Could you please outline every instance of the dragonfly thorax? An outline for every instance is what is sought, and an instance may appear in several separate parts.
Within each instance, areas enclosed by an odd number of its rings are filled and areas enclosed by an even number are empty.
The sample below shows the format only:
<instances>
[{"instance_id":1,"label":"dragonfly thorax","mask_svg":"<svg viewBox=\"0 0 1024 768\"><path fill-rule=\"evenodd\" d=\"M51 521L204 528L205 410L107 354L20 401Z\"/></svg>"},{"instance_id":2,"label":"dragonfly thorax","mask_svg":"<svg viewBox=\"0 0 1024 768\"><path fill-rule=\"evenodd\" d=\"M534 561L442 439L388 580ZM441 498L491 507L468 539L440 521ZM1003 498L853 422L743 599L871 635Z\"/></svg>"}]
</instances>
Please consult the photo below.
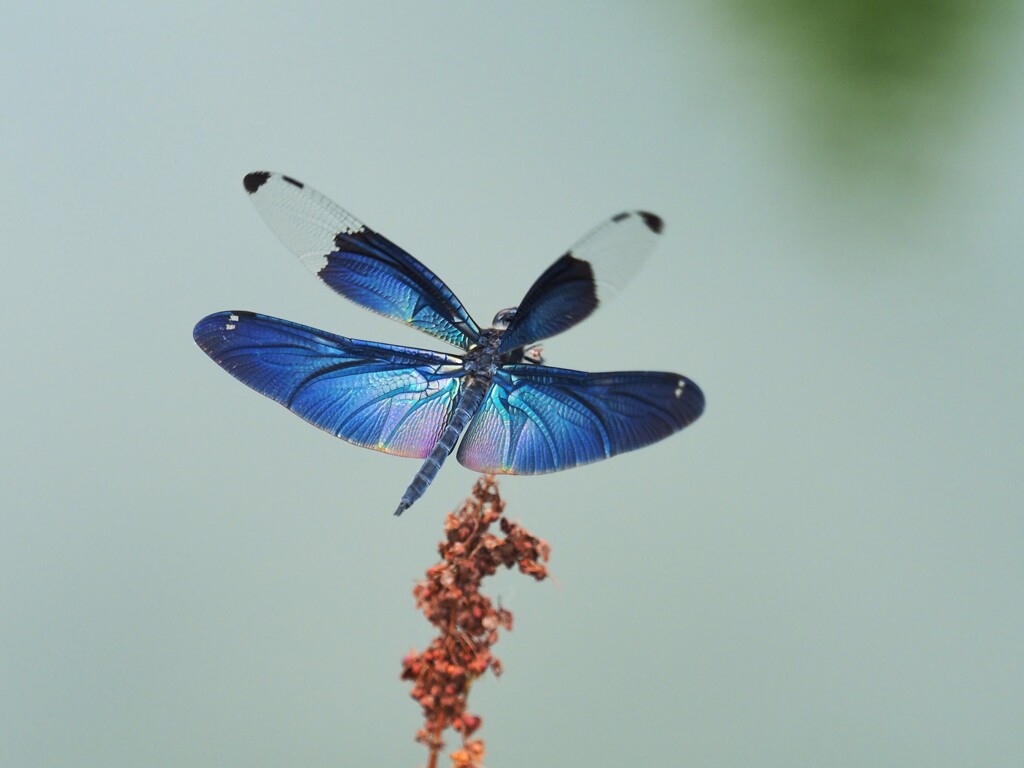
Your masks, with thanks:
<instances>
[{"instance_id":1,"label":"dragonfly thorax","mask_svg":"<svg viewBox=\"0 0 1024 768\"><path fill-rule=\"evenodd\" d=\"M481 332L476 343L469 348L465 361L465 369L471 376L492 378L498 369L503 363L502 357L498 352L503 329L489 328Z\"/></svg>"}]
</instances>

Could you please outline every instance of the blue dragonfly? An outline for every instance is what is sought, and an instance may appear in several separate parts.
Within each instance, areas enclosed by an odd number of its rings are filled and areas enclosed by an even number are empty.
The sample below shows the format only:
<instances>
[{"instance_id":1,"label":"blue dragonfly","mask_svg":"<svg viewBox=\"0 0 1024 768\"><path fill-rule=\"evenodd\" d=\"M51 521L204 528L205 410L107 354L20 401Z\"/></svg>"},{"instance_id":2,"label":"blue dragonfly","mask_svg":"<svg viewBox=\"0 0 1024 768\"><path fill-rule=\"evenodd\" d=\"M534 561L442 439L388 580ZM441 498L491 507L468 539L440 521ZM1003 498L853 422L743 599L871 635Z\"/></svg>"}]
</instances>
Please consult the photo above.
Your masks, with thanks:
<instances>
[{"instance_id":1,"label":"blue dragonfly","mask_svg":"<svg viewBox=\"0 0 1024 768\"><path fill-rule=\"evenodd\" d=\"M643 211L619 213L592 230L538 278L517 307L498 312L490 328L481 329L446 284L415 258L303 183L278 173L256 172L244 176L244 188L271 229L328 287L367 309L399 321L457 347L460 355L348 338L250 311L225 311L203 318L193 329L197 345L232 376L316 426L355 445L424 461L394 513L399 516L423 494L464 432L456 457L462 465L480 473L541 474L586 464L649 445L686 427L702 414L705 402L699 386L681 374L656 372L587 373L544 365L538 342L573 327L619 290L651 251L663 228L661 218Z\"/></svg>"}]
</instances>

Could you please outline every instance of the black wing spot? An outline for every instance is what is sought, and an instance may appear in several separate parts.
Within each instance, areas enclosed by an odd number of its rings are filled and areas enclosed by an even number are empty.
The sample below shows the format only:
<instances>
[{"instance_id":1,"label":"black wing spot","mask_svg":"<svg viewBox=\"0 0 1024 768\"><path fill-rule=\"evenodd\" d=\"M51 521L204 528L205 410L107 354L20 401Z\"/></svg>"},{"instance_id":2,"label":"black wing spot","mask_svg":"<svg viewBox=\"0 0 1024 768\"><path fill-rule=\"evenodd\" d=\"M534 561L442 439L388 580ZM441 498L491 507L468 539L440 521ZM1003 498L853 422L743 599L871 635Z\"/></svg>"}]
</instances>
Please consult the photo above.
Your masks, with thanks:
<instances>
[{"instance_id":1,"label":"black wing spot","mask_svg":"<svg viewBox=\"0 0 1024 768\"><path fill-rule=\"evenodd\" d=\"M664 227L664 222L659 216L645 211L639 211L638 213L650 230L656 234L661 234Z\"/></svg>"},{"instance_id":2,"label":"black wing spot","mask_svg":"<svg viewBox=\"0 0 1024 768\"><path fill-rule=\"evenodd\" d=\"M334 238L334 244L336 249L342 251L354 241L365 243L369 244L371 233L364 225L358 229L343 231L336 234Z\"/></svg>"},{"instance_id":3,"label":"black wing spot","mask_svg":"<svg viewBox=\"0 0 1024 768\"><path fill-rule=\"evenodd\" d=\"M270 178L270 173L263 171L246 174L243 180L244 187L249 194L253 194Z\"/></svg>"},{"instance_id":4,"label":"black wing spot","mask_svg":"<svg viewBox=\"0 0 1024 768\"><path fill-rule=\"evenodd\" d=\"M616 215L611 218L612 222L618 223L630 217L631 214L627 212L623 212Z\"/></svg>"},{"instance_id":5,"label":"black wing spot","mask_svg":"<svg viewBox=\"0 0 1024 768\"><path fill-rule=\"evenodd\" d=\"M301 189L304 188L304 184L301 182L291 177L282 174L282 179L287 182Z\"/></svg>"}]
</instances>

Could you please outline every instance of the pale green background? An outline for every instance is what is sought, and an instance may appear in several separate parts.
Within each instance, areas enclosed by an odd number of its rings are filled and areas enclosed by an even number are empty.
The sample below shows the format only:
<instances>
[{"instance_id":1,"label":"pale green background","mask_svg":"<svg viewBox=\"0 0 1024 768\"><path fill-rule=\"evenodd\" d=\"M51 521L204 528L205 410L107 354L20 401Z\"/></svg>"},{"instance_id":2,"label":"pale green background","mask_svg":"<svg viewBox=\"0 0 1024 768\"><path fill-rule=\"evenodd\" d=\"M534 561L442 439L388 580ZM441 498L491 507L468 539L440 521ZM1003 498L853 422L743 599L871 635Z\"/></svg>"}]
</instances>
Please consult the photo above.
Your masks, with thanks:
<instances>
[{"instance_id":1,"label":"pale green background","mask_svg":"<svg viewBox=\"0 0 1024 768\"><path fill-rule=\"evenodd\" d=\"M4 7L0 43L2 502L0 537L0 766L20 768L423 765L425 753L411 740L421 716L398 677L401 656L431 636L409 592L434 557L444 514L467 493L475 476L451 461L425 497L400 521L390 514L418 464L334 441L229 378L192 344L191 326L208 312L252 308L354 337L435 346L430 339L357 309L316 284L264 227L243 194L242 174L263 168L287 172L315 186L431 265L482 322L516 301L543 268L592 225L620 209L646 207L667 219L667 233L649 265L612 306L547 346L552 363L586 369L660 368L689 374L707 392L708 412L693 428L651 448L574 472L502 482L510 514L552 543L554 583L506 577L493 584L517 625L496 647L507 674L474 687L471 708L483 716L488 766L1016 766L1024 764L1024 535L1021 470L1024 465L1024 38L1018 6L945 1L726 3L15 3Z\"/></svg>"}]
</instances>

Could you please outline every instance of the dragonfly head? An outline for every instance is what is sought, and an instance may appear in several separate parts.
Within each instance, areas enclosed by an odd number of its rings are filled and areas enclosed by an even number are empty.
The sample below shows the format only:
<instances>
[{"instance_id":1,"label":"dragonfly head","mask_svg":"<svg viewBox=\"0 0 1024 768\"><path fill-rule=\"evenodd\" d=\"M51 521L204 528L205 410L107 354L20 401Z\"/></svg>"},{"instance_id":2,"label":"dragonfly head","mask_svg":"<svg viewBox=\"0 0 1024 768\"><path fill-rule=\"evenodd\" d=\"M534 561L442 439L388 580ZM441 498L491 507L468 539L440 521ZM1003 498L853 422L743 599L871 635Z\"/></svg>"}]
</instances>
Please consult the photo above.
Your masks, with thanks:
<instances>
[{"instance_id":1,"label":"dragonfly head","mask_svg":"<svg viewBox=\"0 0 1024 768\"><path fill-rule=\"evenodd\" d=\"M543 364L542 345L537 344L515 350L505 355L505 362L510 363L524 362L538 364ZM491 330L501 333L507 330L516 315L518 307L511 307L498 311L494 317Z\"/></svg>"},{"instance_id":2,"label":"dragonfly head","mask_svg":"<svg viewBox=\"0 0 1024 768\"><path fill-rule=\"evenodd\" d=\"M494 317L492 324L493 327L498 330L506 330L514 317L518 308L516 307L511 307L499 311Z\"/></svg>"}]
</instances>

